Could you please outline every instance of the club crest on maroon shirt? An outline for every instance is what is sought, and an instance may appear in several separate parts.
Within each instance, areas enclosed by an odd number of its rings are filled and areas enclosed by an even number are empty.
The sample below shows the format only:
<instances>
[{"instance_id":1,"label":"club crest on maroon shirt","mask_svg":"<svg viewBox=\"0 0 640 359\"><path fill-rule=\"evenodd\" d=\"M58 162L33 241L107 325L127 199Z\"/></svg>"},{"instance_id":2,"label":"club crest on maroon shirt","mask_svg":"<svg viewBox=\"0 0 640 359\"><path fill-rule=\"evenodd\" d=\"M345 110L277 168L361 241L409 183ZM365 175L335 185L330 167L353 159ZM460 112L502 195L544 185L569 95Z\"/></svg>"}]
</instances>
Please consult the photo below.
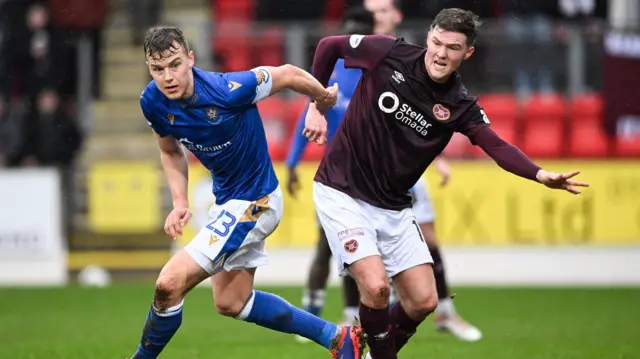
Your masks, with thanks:
<instances>
[{"instance_id":1,"label":"club crest on maroon shirt","mask_svg":"<svg viewBox=\"0 0 640 359\"><path fill-rule=\"evenodd\" d=\"M451 114L449 110L442 105L441 104L438 104L434 105L432 110L434 115L436 119L443 121L447 120L450 118Z\"/></svg>"}]
</instances>

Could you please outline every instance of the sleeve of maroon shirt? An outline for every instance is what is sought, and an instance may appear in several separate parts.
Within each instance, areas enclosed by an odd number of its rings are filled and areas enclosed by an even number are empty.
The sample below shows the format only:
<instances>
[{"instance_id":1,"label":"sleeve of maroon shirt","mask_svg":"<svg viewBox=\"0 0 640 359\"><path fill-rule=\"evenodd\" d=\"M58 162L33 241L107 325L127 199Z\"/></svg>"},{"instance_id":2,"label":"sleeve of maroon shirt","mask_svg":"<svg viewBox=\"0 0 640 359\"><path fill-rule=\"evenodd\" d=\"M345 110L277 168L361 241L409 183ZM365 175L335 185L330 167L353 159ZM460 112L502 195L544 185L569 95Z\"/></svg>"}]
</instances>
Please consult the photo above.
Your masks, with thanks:
<instances>
[{"instance_id":1,"label":"sleeve of maroon shirt","mask_svg":"<svg viewBox=\"0 0 640 359\"><path fill-rule=\"evenodd\" d=\"M344 35L340 36L332 36L323 38L317 45L314 57L312 69L312 73L316 79L326 87L328 83L336 62L340 58L344 59L345 67L350 68L359 68L365 70L372 70L388 52L396 41L394 38L384 35Z\"/></svg>"},{"instance_id":2,"label":"sleeve of maroon shirt","mask_svg":"<svg viewBox=\"0 0 640 359\"><path fill-rule=\"evenodd\" d=\"M505 170L521 177L536 181L536 175L541 168L534 163L522 152L516 147L503 140L496 132L491 129L489 120L482 109L475 103L468 112L467 118L460 124L456 130L467 136L473 144L477 145L501 167Z\"/></svg>"},{"instance_id":3,"label":"sleeve of maroon shirt","mask_svg":"<svg viewBox=\"0 0 640 359\"><path fill-rule=\"evenodd\" d=\"M516 147L506 142L495 132L490 127L485 126L474 133L472 140L503 169L521 177L536 181L536 175L541 168L535 164L522 152Z\"/></svg>"}]
</instances>

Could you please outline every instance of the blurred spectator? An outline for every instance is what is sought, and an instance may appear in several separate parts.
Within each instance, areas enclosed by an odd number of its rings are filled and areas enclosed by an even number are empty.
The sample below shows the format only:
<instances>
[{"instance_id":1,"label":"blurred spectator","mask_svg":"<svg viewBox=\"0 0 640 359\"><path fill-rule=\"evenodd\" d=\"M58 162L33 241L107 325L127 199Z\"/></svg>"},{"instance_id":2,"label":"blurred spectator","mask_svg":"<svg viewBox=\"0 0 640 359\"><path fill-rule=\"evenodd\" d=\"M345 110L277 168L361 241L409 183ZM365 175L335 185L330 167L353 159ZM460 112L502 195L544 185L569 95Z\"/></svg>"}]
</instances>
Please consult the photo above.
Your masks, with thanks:
<instances>
[{"instance_id":1,"label":"blurred spectator","mask_svg":"<svg viewBox=\"0 0 640 359\"><path fill-rule=\"evenodd\" d=\"M50 80L52 52L51 43L51 30L48 11L43 1L11 0L4 3L0 11L2 19L2 42L0 48L0 65L2 69L0 73L0 95L10 107L12 98L19 100L24 96L28 99L37 92L39 88Z\"/></svg>"},{"instance_id":2,"label":"blurred spectator","mask_svg":"<svg viewBox=\"0 0 640 359\"><path fill-rule=\"evenodd\" d=\"M544 62L536 60L547 57L552 58L553 52L554 18L558 14L557 0L516 1L512 0L503 0L502 7L504 14L505 31L507 36L515 46L514 53L522 55L515 62L518 66L515 70L514 86L517 94L521 97L526 97L534 91L545 92L550 92L554 90L553 73Z\"/></svg>"},{"instance_id":3,"label":"blurred spectator","mask_svg":"<svg viewBox=\"0 0 640 359\"><path fill-rule=\"evenodd\" d=\"M61 103L59 94L61 89L73 99L75 92L75 82L65 84L65 78L75 78L75 57L67 51L74 43L65 31L59 31L50 21L51 14L48 4L72 7L65 8L66 16L53 17L59 25L73 27L73 18L84 24L91 22L89 12L78 18L78 7L73 8L73 1L65 0L8 0L0 5L0 26L2 33L0 48L0 129L0 165L15 166L66 166L71 164L81 142L81 134L69 110L73 105L73 101ZM95 1L87 1L96 7Z\"/></svg>"},{"instance_id":4,"label":"blurred spectator","mask_svg":"<svg viewBox=\"0 0 640 359\"><path fill-rule=\"evenodd\" d=\"M66 95L72 97L76 95L77 75L78 40L83 37L87 37L92 42L92 74L92 93L95 98L100 98L101 80L101 61L100 51L102 47L102 31L107 14L107 0L48 0L51 11L56 46L55 50L55 86L61 95Z\"/></svg>"},{"instance_id":5,"label":"blurred spectator","mask_svg":"<svg viewBox=\"0 0 640 359\"><path fill-rule=\"evenodd\" d=\"M129 0L129 7L133 32L132 37L134 46L142 46L144 40L144 36L148 28L160 23L164 7L164 0Z\"/></svg>"},{"instance_id":6,"label":"blurred spectator","mask_svg":"<svg viewBox=\"0 0 640 359\"><path fill-rule=\"evenodd\" d=\"M564 25L575 26L580 29L582 37L585 40L584 47L585 54L584 59L586 71L585 81L586 91L594 91L602 87L602 76L599 75L602 67L602 34L604 30L604 23L602 20L606 19L607 13L607 5L606 0L559 0L559 12L561 16L563 25L558 26L556 33L558 37L566 42L570 41L567 32L567 27Z\"/></svg>"},{"instance_id":7,"label":"blurred spectator","mask_svg":"<svg viewBox=\"0 0 640 359\"><path fill-rule=\"evenodd\" d=\"M57 93L51 89L43 89L37 96L36 104L30 108L28 115L24 119L21 130L23 140L15 153L9 158L8 165L13 166L53 166L63 168L71 166L80 147L82 140L82 135L75 121L61 104Z\"/></svg>"},{"instance_id":8,"label":"blurred spectator","mask_svg":"<svg viewBox=\"0 0 640 359\"><path fill-rule=\"evenodd\" d=\"M22 152L24 164L29 165L64 167L71 166L82 141L82 137L76 122L66 111L64 107L60 106L58 95L54 90L44 89L38 96L37 105L33 106L25 122L25 140Z\"/></svg>"}]
</instances>

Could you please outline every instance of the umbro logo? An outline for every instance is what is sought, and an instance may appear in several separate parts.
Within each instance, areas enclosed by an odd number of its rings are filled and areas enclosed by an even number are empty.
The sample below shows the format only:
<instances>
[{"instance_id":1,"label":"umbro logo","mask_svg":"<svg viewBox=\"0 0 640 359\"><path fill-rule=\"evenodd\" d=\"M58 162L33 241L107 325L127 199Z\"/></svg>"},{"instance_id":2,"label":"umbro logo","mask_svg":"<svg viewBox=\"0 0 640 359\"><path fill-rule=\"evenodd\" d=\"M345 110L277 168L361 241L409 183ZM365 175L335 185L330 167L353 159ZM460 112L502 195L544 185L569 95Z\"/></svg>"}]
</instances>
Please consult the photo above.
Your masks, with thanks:
<instances>
[{"instance_id":1,"label":"umbro logo","mask_svg":"<svg viewBox=\"0 0 640 359\"><path fill-rule=\"evenodd\" d=\"M405 82L405 80L403 74L397 71L394 71L394 75L391 76L393 80L395 80L397 84L400 84L401 82Z\"/></svg>"}]
</instances>

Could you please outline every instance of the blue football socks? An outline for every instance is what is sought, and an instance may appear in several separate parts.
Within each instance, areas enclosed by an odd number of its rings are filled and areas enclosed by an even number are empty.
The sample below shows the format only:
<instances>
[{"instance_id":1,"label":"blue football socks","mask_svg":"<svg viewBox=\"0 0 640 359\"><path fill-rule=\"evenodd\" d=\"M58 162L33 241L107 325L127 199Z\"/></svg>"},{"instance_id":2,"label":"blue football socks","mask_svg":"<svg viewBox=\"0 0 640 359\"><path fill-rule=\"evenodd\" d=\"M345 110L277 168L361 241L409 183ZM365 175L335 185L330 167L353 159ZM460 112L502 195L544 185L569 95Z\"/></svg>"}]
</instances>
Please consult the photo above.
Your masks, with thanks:
<instances>
[{"instance_id":1,"label":"blue football socks","mask_svg":"<svg viewBox=\"0 0 640 359\"><path fill-rule=\"evenodd\" d=\"M160 312L152 306L147 316L140 343L137 350L131 359L154 359L158 357L161 352L173 336L180 326L182 321L182 311L183 301L181 303L164 311Z\"/></svg>"},{"instance_id":2,"label":"blue football socks","mask_svg":"<svg viewBox=\"0 0 640 359\"><path fill-rule=\"evenodd\" d=\"M255 290L252 292L243 309L236 319L247 321L270 329L286 333L297 334L312 340L328 349L330 348L334 339L338 333L339 327L332 323L326 321L308 312L294 306L282 298L276 295Z\"/></svg>"}]
</instances>

